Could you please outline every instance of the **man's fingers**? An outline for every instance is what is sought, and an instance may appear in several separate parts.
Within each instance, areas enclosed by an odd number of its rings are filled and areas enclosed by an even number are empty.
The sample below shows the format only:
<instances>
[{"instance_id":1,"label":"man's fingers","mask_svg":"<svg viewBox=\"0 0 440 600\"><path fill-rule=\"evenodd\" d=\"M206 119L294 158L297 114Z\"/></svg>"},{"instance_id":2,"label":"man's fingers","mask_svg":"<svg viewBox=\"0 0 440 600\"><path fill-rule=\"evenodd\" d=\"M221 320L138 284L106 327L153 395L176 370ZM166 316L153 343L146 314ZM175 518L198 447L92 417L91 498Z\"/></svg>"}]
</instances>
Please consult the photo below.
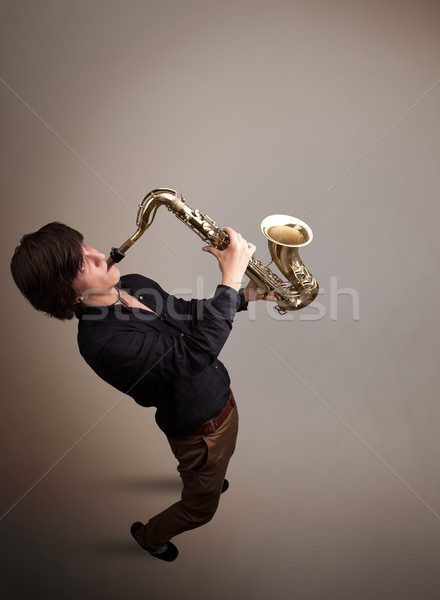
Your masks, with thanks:
<instances>
[{"instance_id":1,"label":"man's fingers","mask_svg":"<svg viewBox=\"0 0 440 600\"><path fill-rule=\"evenodd\" d=\"M219 252L220 251L216 248L211 246L206 246L201 249L204 251L210 253L217 257Z\"/></svg>"},{"instance_id":2,"label":"man's fingers","mask_svg":"<svg viewBox=\"0 0 440 600\"><path fill-rule=\"evenodd\" d=\"M230 239L231 243L233 243L237 242L247 244L246 240L244 239L240 233L229 227L225 227L224 229L228 235Z\"/></svg>"},{"instance_id":3,"label":"man's fingers","mask_svg":"<svg viewBox=\"0 0 440 600\"><path fill-rule=\"evenodd\" d=\"M235 241L237 238L237 232L231 228L229 227L225 227L224 229L228 235L229 238L232 242L233 238Z\"/></svg>"}]
</instances>

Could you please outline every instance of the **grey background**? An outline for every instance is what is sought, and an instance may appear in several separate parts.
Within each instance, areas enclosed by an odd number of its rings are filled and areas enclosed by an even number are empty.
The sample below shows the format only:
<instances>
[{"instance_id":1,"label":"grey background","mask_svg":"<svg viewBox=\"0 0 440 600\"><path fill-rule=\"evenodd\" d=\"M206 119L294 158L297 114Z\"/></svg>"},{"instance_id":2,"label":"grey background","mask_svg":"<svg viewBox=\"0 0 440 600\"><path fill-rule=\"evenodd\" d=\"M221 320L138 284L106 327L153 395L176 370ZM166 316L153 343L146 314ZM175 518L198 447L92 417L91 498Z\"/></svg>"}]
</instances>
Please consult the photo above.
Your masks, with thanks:
<instances>
[{"instance_id":1,"label":"grey background","mask_svg":"<svg viewBox=\"0 0 440 600\"><path fill-rule=\"evenodd\" d=\"M1 530L4 597L93 598L225 598L286 599L437 598L440 592L440 485L438 479L438 226L440 58L439 4L426 1L132 1L1 1L2 202L2 469ZM229 473L231 486L211 524L175 539L181 554L174 564L164 564L142 553L128 535L130 522L147 518L177 499L180 487L174 460L150 410L142 409L97 378L82 360L76 349L76 322L59 323L33 311L16 291L9 273L10 256L22 235L56 219L82 230L88 243L107 252L134 232L137 204L146 192L162 185L183 191L189 205L209 215L221 226L232 226L257 245L256 256L268 261L265 240L259 232L260 221L270 213L292 214L307 221L316 237L300 254L322 287L317 303L301 312L276 319L271 305L261 302L247 314L239 314L221 358L229 369L240 408L241 432ZM220 277L215 259L201 252L201 241L164 209L121 265L124 273L139 271L159 280L165 289L185 297L211 295Z\"/></svg>"}]
</instances>

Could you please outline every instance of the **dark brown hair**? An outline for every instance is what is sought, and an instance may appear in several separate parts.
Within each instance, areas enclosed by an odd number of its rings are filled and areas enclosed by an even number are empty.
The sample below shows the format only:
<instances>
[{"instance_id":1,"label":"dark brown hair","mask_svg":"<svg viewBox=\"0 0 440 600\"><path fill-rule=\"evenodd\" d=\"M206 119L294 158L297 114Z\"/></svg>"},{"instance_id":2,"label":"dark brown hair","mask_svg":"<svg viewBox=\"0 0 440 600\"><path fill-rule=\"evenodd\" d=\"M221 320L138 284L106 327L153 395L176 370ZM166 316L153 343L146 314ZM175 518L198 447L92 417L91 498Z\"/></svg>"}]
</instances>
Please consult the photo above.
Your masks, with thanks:
<instances>
[{"instance_id":1,"label":"dark brown hair","mask_svg":"<svg viewBox=\"0 0 440 600\"><path fill-rule=\"evenodd\" d=\"M71 284L78 273L83 257L83 237L81 233L60 222L53 222L44 226L34 233L24 235L16 249L11 261L11 272L17 286L34 308L60 320L69 320L74 317L75 295Z\"/></svg>"}]
</instances>

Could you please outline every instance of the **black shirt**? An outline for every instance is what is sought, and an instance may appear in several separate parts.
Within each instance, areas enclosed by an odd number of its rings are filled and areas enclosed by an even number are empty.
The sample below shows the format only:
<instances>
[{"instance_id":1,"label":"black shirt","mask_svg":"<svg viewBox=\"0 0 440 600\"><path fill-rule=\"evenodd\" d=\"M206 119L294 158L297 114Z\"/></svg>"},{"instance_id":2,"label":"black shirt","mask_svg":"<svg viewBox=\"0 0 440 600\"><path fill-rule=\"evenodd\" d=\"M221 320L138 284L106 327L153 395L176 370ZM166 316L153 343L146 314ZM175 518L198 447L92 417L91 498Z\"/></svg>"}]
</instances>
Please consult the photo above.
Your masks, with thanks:
<instances>
[{"instance_id":1,"label":"black shirt","mask_svg":"<svg viewBox=\"0 0 440 600\"><path fill-rule=\"evenodd\" d=\"M119 304L111 306L89 307L78 315L78 343L81 354L94 371L109 384L130 396L141 406L156 406L156 423L169 438L188 434L199 425L219 414L227 402L230 380L227 370L217 357L229 335L236 312L248 308L242 290L237 292L229 286L219 285L213 297L208 300L184 300L168 294L154 281L140 275L127 275L122 277L119 284L155 313L135 307L125 307Z\"/></svg>"}]
</instances>

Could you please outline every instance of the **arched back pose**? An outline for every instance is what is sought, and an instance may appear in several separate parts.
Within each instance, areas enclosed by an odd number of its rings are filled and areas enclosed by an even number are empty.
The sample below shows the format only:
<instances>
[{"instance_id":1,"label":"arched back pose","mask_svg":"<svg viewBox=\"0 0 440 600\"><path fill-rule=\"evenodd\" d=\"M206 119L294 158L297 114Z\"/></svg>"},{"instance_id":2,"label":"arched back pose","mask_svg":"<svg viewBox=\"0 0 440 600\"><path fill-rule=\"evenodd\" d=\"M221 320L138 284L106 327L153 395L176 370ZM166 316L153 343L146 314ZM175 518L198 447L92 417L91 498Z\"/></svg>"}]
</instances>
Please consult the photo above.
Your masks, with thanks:
<instances>
[{"instance_id":1,"label":"arched back pose","mask_svg":"<svg viewBox=\"0 0 440 600\"><path fill-rule=\"evenodd\" d=\"M156 408L155 420L166 436L177 461L184 489L180 500L146 522L137 521L131 525L131 533L141 547L157 558L171 562L179 555L176 546L170 541L174 536L207 523L215 514L221 494L228 486L225 476L229 461L234 451L238 428L238 415L227 369L217 358L230 333L236 312L246 310L248 301L263 298L251 280L244 290L241 283L246 267L256 248L231 228L226 228L231 244L223 251L209 246L202 248L217 258L221 273L221 281L211 299L187 301L168 294L155 281L138 274L122 276L116 265L108 268L105 255L83 242L83 235L63 223L53 222L23 237L11 260L11 271L18 288L36 309L61 320L78 318L78 341L80 353L93 370L105 381L133 398L141 406Z\"/></svg>"}]
</instances>

